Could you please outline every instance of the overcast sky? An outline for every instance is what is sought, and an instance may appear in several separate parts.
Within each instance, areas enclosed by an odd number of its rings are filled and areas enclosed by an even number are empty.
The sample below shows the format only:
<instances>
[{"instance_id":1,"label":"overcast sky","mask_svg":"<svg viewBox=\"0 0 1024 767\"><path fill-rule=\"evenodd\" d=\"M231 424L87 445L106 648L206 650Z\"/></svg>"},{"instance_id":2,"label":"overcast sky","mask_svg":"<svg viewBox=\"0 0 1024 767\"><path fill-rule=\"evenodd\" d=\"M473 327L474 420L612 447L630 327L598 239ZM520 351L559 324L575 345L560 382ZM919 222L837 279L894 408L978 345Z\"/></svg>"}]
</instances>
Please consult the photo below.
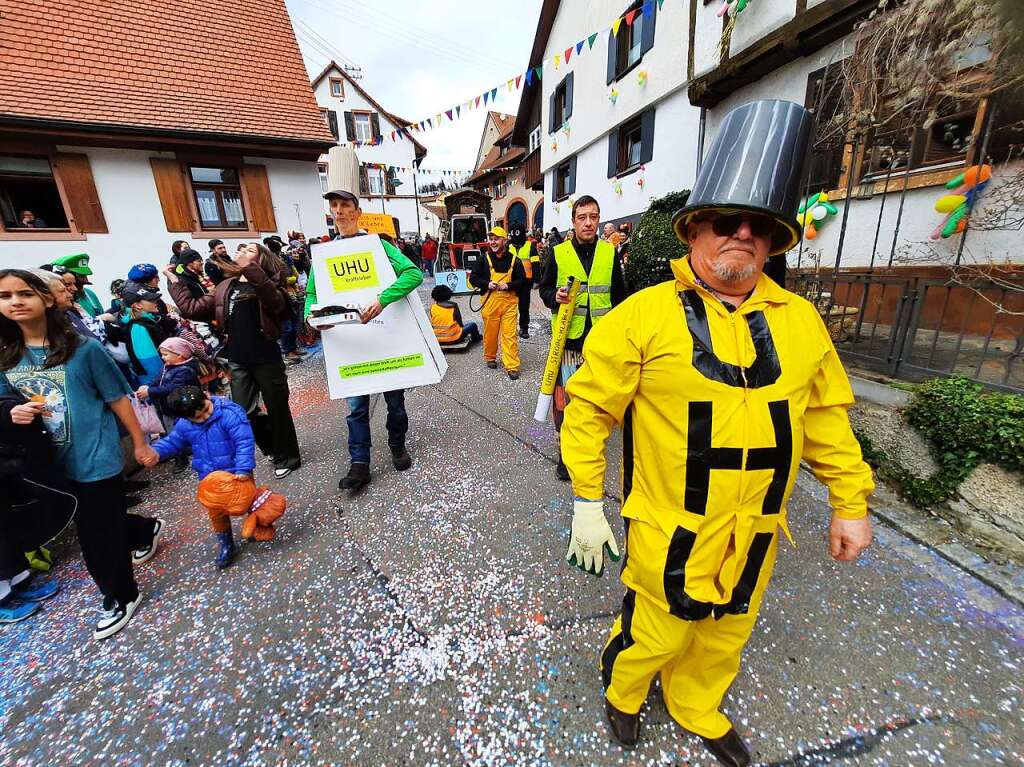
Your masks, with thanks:
<instances>
[{"instance_id":1,"label":"overcast sky","mask_svg":"<svg viewBox=\"0 0 1024 767\"><path fill-rule=\"evenodd\" d=\"M315 77L332 57L343 65L342 56L362 68L361 86L387 110L414 123L480 95L501 83L495 110L515 114L522 90L508 91L504 83L526 70L542 0L518 0L513 3L453 0L286 0L309 73ZM416 136L428 149L423 168L472 169L486 111L482 105L460 119Z\"/></svg>"}]
</instances>

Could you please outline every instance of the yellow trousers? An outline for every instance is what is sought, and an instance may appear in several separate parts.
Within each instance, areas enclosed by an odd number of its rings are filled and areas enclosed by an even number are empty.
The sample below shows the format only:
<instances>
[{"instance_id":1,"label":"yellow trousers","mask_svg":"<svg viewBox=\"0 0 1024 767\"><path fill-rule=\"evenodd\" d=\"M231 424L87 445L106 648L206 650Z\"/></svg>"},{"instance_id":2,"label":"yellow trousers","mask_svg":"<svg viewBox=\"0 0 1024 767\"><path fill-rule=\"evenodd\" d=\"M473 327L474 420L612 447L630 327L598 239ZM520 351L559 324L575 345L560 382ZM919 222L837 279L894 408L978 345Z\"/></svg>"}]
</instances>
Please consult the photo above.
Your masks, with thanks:
<instances>
[{"instance_id":1,"label":"yellow trousers","mask_svg":"<svg viewBox=\"0 0 1024 767\"><path fill-rule=\"evenodd\" d=\"M500 335L504 368L510 372L518 372L520 368L517 331L518 327L518 295L511 291L496 291L491 293L481 311L484 324L484 342L483 353L485 361L496 361Z\"/></svg>"},{"instance_id":2,"label":"yellow trousers","mask_svg":"<svg viewBox=\"0 0 1024 767\"><path fill-rule=\"evenodd\" d=\"M624 599L622 612L615 622L601 658L601 671L608 701L623 713L638 713L645 700L654 675L659 672L665 704L670 714L684 729L707 738L720 738L731 728L731 722L719 710L722 700L738 673L742 651L752 632L766 586L770 579L777 553L778 537L776 532L767 548L745 611L738 614L713 614L698 620L685 620L673 615L644 593L629 589ZM633 542L652 536L635 535L635 526L644 524L630 519L627 547L626 571L639 557L659 555Z\"/></svg>"}]
</instances>

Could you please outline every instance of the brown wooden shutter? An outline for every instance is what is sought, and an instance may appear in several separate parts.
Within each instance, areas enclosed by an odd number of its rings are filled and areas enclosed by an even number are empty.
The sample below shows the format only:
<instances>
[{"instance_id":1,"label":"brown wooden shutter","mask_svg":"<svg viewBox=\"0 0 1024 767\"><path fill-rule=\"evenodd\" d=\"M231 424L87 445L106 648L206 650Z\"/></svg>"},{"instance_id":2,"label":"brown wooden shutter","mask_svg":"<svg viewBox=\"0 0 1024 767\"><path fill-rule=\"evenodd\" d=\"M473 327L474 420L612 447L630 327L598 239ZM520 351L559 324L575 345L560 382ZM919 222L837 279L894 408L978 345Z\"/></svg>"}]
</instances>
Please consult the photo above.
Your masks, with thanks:
<instances>
[{"instance_id":1,"label":"brown wooden shutter","mask_svg":"<svg viewBox=\"0 0 1024 767\"><path fill-rule=\"evenodd\" d=\"M69 209L69 217L78 231L85 233L108 233L107 227L92 173L88 156L84 154L69 154L59 153L54 156L54 164L67 200Z\"/></svg>"},{"instance_id":2,"label":"brown wooden shutter","mask_svg":"<svg viewBox=\"0 0 1024 767\"><path fill-rule=\"evenodd\" d=\"M191 191L181 163L175 159L158 158L152 157L150 161L160 203L168 232L190 232L198 228L197 223L194 219L189 198Z\"/></svg>"},{"instance_id":3,"label":"brown wooden shutter","mask_svg":"<svg viewBox=\"0 0 1024 767\"><path fill-rule=\"evenodd\" d=\"M248 217L258 232L277 232L277 227L266 167L259 165L242 165L242 171L243 181L249 206Z\"/></svg>"}]
</instances>

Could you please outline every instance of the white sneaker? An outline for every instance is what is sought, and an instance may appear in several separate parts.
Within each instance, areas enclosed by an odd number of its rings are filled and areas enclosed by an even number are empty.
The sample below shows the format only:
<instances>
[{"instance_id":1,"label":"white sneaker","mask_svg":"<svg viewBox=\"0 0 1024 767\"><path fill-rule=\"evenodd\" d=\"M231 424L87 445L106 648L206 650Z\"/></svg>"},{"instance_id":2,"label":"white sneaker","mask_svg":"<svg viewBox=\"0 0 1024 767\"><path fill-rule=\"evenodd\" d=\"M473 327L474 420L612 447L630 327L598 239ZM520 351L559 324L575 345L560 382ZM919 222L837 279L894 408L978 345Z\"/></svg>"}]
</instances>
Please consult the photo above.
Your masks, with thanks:
<instances>
[{"instance_id":1,"label":"white sneaker","mask_svg":"<svg viewBox=\"0 0 1024 767\"><path fill-rule=\"evenodd\" d=\"M278 479L282 479L286 477L292 473L293 469L289 468L281 468L275 470L275 477Z\"/></svg>"},{"instance_id":2,"label":"white sneaker","mask_svg":"<svg viewBox=\"0 0 1024 767\"><path fill-rule=\"evenodd\" d=\"M107 609L105 601L100 611L101 616L95 627L94 634L94 639L99 640L105 639L117 633L129 623L142 598L142 594L140 593L134 600L123 605L114 601L113 608Z\"/></svg>"},{"instance_id":3,"label":"white sneaker","mask_svg":"<svg viewBox=\"0 0 1024 767\"><path fill-rule=\"evenodd\" d=\"M147 562L153 558L157 552L159 542L166 528L166 522L158 517L155 521L155 527L152 542L147 546L133 551L132 557L134 566Z\"/></svg>"}]
</instances>

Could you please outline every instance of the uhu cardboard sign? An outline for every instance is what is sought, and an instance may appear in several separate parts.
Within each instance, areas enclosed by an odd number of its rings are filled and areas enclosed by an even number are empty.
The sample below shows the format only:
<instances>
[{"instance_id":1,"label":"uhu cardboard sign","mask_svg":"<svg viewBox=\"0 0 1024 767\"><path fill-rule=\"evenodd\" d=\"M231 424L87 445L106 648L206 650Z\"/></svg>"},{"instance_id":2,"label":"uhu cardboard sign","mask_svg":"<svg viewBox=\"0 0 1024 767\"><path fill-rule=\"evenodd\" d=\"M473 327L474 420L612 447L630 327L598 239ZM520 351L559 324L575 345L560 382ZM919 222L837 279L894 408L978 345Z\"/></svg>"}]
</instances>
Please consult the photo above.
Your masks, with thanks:
<instances>
[{"instance_id":1,"label":"uhu cardboard sign","mask_svg":"<svg viewBox=\"0 0 1024 767\"><path fill-rule=\"evenodd\" d=\"M378 317L366 324L340 324L322 332L323 345L330 397L334 399L440 383L448 368L417 292L413 291L410 295L386 307ZM314 245L312 252L318 306L363 307L372 303L395 279L395 273L378 235L365 235Z\"/></svg>"}]
</instances>

